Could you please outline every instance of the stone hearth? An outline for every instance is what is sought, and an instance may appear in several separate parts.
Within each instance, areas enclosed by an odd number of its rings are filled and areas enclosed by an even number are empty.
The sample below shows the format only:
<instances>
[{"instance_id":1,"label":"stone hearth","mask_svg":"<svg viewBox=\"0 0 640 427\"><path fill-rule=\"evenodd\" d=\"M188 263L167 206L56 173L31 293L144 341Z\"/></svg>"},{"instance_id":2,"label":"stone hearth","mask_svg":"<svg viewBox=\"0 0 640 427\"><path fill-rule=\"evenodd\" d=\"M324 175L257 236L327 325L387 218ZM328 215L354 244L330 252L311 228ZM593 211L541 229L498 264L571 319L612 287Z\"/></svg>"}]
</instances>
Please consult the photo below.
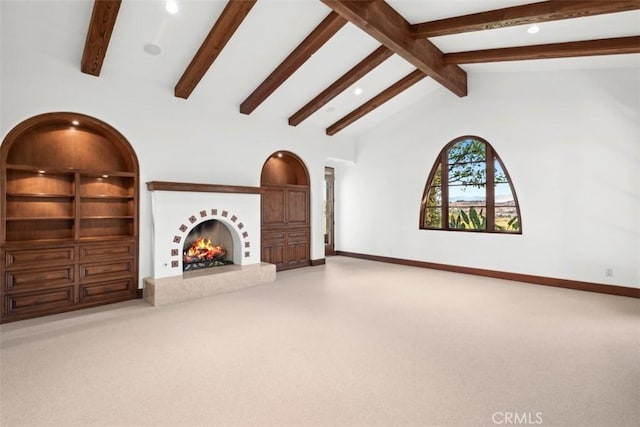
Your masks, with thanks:
<instances>
[{"instance_id":1,"label":"stone hearth","mask_svg":"<svg viewBox=\"0 0 640 427\"><path fill-rule=\"evenodd\" d=\"M144 282L144 299L153 306L159 306L182 302L241 289L252 286L273 282L276 277L275 265L266 263L243 265L232 265L184 273L183 275L157 279L147 278Z\"/></svg>"}]
</instances>

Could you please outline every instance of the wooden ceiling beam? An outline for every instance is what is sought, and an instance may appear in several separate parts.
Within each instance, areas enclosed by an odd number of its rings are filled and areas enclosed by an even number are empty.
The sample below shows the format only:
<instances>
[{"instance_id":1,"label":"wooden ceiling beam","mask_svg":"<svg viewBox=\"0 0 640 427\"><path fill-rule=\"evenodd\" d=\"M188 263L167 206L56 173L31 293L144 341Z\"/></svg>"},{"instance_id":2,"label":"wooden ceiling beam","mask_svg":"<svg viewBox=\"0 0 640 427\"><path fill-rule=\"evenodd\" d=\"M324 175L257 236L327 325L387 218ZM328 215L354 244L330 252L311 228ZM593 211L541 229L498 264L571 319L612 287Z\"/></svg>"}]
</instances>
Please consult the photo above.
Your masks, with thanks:
<instances>
[{"instance_id":1,"label":"wooden ceiling beam","mask_svg":"<svg viewBox=\"0 0 640 427\"><path fill-rule=\"evenodd\" d=\"M240 107L240 112L244 114L250 114L263 102L313 55L318 50L334 35L345 25L347 21L335 12L331 12L289 55L242 103Z\"/></svg>"},{"instance_id":2,"label":"wooden ceiling beam","mask_svg":"<svg viewBox=\"0 0 640 427\"><path fill-rule=\"evenodd\" d=\"M322 2L381 43L458 96L467 96L467 76L464 70L455 65L446 65L443 61L443 53L434 45L426 39L415 39L412 33L410 24L388 4L383 0L322 0Z\"/></svg>"},{"instance_id":3,"label":"wooden ceiling beam","mask_svg":"<svg viewBox=\"0 0 640 427\"><path fill-rule=\"evenodd\" d=\"M88 30L81 62L81 72L99 77L102 67L121 3L121 0L95 0Z\"/></svg>"},{"instance_id":4,"label":"wooden ceiling beam","mask_svg":"<svg viewBox=\"0 0 640 427\"><path fill-rule=\"evenodd\" d=\"M381 46L352 68L289 118L288 123L292 126L296 126L314 113L319 109L375 68L394 54L386 46Z\"/></svg>"},{"instance_id":5,"label":"wooden ceiling beam","mask_svg":"<svg viewBox=\"0 0 640 427\"><path fill-rule=\"evenodd\" d=\"M255 4L257 0L229 0L224 9L176 85L174 91L176 97L187 99L204 76Z\"/></svg>"},{"instance_id":6,"label":"wooden ceiling beam","mask_svg":"<svg viewBox=\"0 0 640 427\"><path fill-rule=\"evenodd\" d=\"M640 53L640 36L625 37L583 41L547 44L516 47L492 49L444 54L444 61L448 64L466 64L511 61L541 59L576 57Z\"/></svg>"},{"instance_id":7,"label":"wooden ceiling beam","mask_svg":"<svg viewBox=\"0 0 640 427\"><path fill-rule=\"evenodd\" d=\"M589 1L567 0L552 0L500 9L416 24L411 26L411 34L417 39L499 28L558 20L613 13L640 9L640 0L609 0Z\"/></svg>"},{"instance_id":8,"label":"wooden ceiling beam","mask_svg":"<svg viewBox=\"0 0 640 427\"><path fill-rule=\"evenodd\" d=\"M420 70L415 70L359 107L347 115L330 126L326 130L326 135L333 135L348 126L362 117L372 111L426 77L426 75Z\"/></svg>"}]
</instances>

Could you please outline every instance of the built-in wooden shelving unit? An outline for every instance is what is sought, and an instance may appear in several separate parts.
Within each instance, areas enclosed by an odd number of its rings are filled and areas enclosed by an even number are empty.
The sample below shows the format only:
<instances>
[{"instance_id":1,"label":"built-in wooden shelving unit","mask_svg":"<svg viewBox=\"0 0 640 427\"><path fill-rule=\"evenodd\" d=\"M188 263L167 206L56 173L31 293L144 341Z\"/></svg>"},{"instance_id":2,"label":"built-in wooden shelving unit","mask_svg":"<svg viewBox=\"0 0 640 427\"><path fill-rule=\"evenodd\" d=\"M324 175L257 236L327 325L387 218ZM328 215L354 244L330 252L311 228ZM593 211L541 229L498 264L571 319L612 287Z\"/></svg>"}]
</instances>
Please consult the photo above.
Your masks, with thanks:
<instances>
[{"instance_id":1,"label":"built-in wooden shelving unit","mask_svg":"<svg viewBox=\"0 0 640 427\"><path fill-rule=\"evenodd\" d=\"M1 239L2 275L1 322L11 321L135 298L137 293L138 237L138 164L135 154L126 139L113 128L94 118L74 113L52 113L34 117L18 125L5 138L1 149L2 203Z\"/></svg>"}]
</instances>

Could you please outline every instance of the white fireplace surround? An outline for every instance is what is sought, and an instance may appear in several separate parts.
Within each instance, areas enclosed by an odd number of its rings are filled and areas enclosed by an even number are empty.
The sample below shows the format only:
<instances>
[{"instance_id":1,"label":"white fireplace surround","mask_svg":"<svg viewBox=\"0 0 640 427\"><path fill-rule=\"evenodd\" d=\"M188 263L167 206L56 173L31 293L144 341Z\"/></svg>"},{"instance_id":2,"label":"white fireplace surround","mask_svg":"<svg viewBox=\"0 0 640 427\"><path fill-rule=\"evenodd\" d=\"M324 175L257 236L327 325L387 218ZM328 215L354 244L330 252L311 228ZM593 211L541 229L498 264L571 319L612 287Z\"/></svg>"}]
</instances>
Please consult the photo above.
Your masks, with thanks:
<instances>
[{"instance_id":1,"label":"white fireplace surround","mask_svg":"<svg viewBox=\"0 0 640 427\"><path fill-rule=\"evenodd\" d=\"M182 258L184 241L190 230L205 221L214 219L224 223L231 232L234 250L233 259L235 264L243 265L259 264L261 258L260 251L261 201L258 188L253 194L246 192L231 192L235 188L242 189L247 187L226 187L195 184L196 191L191 184L189 191L166 191L159 185L148 187L151 189L153 230L153 279L159 279L183 274ZM203 190L197 192L198 186ZM164 191L154 191L160 189Z\"/></svg>"}]
</instances>

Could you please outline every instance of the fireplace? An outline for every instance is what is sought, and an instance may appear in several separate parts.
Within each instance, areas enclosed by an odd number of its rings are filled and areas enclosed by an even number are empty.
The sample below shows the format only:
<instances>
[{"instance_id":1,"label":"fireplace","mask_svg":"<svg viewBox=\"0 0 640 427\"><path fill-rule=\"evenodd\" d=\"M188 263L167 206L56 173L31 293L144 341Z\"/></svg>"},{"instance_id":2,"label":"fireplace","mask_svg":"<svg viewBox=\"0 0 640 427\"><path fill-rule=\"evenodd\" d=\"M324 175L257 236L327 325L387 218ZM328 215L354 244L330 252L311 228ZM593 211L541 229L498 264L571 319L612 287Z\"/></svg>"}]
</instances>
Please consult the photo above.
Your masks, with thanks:
<instances>
[{"instance_id":1,"label":"fireplace","mask_svg":"<svg viewBox=\"0 0 640 427\"><path fill-rule=\"evenodd\" d=\"M273 282L276 278L275 265L261 262L261 220L261 188L153 181L146 184L151 193L152 209L152 230L153 242L152 255L153 277L145 278L143 295L146 301L155 306L161 306L236 290L251 286Z\"/></svg>"},{"instance_id":2,"label":"fireplace","mask_svg":"<svg viewBox=\"0 0 640 427\"><path fill-rule=\"evenodd\" d=\"M202 269L234 264L233 257L234 250L233 245L233 239L230 231L224 223L215 219L211 219L203 222L194 227L185 238L182 251L183 257L182 267L184 272Z\"/></svg>"}]
</instances>

